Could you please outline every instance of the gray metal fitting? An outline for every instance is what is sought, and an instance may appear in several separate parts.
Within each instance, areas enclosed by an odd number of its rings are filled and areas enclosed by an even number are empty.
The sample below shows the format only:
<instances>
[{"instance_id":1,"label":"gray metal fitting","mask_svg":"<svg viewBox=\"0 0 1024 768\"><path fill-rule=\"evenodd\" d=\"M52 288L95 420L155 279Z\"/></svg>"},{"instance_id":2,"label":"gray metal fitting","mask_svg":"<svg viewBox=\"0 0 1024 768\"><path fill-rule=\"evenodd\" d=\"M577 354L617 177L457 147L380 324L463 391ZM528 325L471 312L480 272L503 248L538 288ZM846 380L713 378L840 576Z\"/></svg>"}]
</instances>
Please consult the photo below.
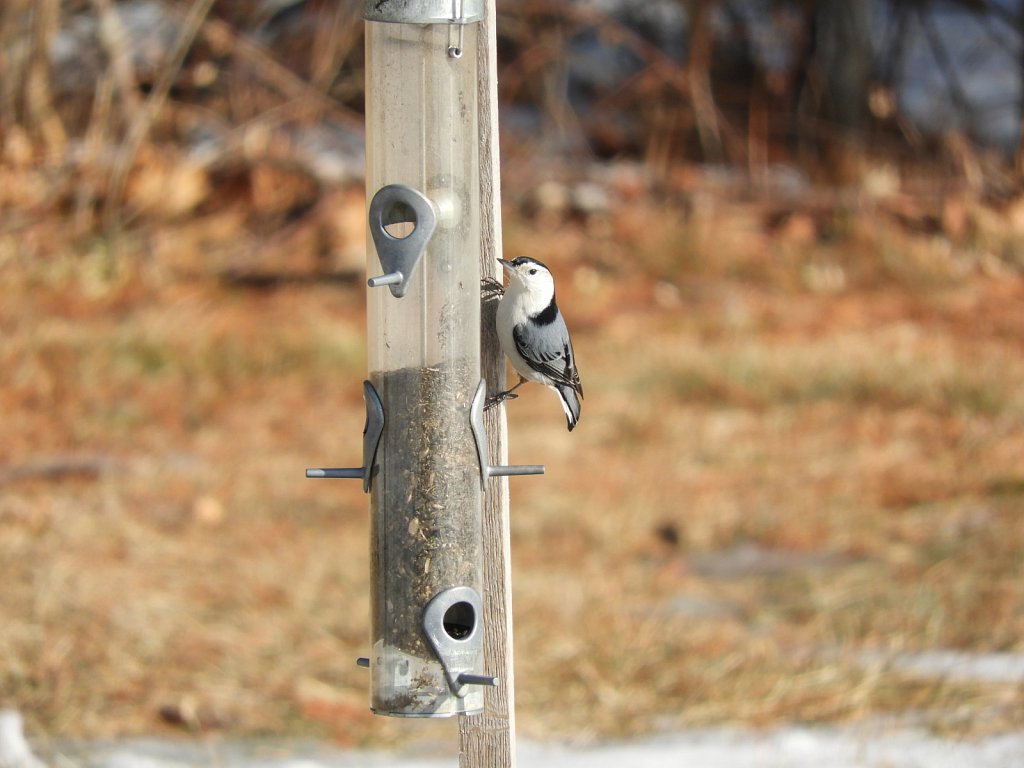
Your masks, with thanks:
<instances>
[{"instance_id":1,"label":"gray metal fitting","mask_svg":"<svg viewBox=\"0 0 1024 768\"><path fill-rule=\"evenodd\" d=\"M464 698L469 691L467 685L497 685L496 679L473 673L474 668L482 662L483 649L482 602L480 595L470 587L462 586L447 589L435 595L425 608L423 618L424 633L443 667L452 693L459 698Z\"/></svg>"},{"instance_id":2,"label":"gray metal fitting","mask_svg":"<svg viewBox=\"0 0 1024 768\"><path fill-rule=\"evenodd\" d=\"M463 24L481 21L485 16L485 0L365 0L364 20L382 22L416 24Z\"/></svg>"},{"instance_id":3,"label":"gray metal fitting","mask_svg":"<svg viewBox=\"0 0 1024 768\"><path fill-rule=\"evenodd\" d=\"M372 199L369 208L369 227L380 262L386 273L369 278L367 282L370 288L389 286L393 296L400 298L404 296L411 277L437 225L437 217L431 201L418 190L404 185L394 184L380 188ZM405 222L413 225L413 232L403 237L392 236L386 229L387 225Z\"/></svg>"}]
</instances>

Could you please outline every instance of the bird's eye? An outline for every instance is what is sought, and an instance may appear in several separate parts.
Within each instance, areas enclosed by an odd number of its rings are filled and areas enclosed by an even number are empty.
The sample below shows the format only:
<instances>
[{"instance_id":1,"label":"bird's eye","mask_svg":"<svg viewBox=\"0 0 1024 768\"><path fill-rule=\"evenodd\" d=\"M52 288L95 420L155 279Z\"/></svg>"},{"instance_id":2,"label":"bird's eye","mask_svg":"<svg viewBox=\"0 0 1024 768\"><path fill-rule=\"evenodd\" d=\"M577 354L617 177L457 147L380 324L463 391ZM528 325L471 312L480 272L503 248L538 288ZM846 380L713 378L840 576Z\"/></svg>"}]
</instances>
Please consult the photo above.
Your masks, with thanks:
<instances>
[{"instance_id":1,"label":"bird's eye","mask_svg":"<svg viewBox=\"0 0 1024 768\"><path fill-rule=\"evenodd\" d=\"M533 268L532 267L529 271L530 276L531 275L535 275L537 273L537 269Z\"/></svg>"}]
</instances>

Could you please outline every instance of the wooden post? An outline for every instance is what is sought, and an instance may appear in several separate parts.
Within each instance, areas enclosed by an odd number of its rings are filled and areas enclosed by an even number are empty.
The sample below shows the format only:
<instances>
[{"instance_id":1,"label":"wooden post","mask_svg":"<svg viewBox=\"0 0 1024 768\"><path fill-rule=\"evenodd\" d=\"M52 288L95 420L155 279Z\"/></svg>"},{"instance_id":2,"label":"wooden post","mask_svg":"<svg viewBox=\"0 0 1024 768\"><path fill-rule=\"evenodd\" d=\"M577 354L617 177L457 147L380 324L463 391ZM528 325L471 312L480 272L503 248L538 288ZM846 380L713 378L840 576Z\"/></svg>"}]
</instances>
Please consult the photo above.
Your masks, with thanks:
<instances>
[{"instance_id":1,"label":"wooden post","mask_svg":"<svg viewBox=\"0 0 1024 768\"><path fill-rule=\"evenodd\" d=\"M508 479L504 477L489 478L482 511L483 552L484 652L486 672L499 678L500 686L485 689L485 713L459 719L459 768L513 768L516 764L512 606ZM495 0L486 0L486 11L479 37L478 56L479 85L480 177L481 276L501 279L501 270L496 259L502 256L502 245L497 80L496 17ZM505 364L495 329L496 301L490 301L482 307L481 372L491 392L505 389ZM507 465L507 425L504 407L498 407L484 413L490 461L494 464Z\"/></svg>"}]
</instances>

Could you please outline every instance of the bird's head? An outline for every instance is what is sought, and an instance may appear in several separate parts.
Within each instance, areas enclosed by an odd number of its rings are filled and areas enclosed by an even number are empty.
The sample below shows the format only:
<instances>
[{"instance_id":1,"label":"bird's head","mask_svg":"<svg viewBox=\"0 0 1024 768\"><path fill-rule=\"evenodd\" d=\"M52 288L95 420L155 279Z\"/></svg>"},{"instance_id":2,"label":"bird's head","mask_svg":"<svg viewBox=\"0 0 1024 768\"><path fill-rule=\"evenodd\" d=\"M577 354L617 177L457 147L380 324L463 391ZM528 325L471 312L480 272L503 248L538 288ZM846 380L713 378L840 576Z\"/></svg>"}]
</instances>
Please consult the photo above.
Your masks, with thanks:
<instances>
[{"instance_id":1,"label":"bird's head","mask_svg":"<svg viewBox=\"0 0 1024 768\"><path fill-rule=\"evenodd\" d=\"M554 297L554 281L551 273L546 265L530 257L521 256L512 260L498 259L505 271L509 276L508 290L528 293L534 300L544 306Z\"/></svg>"}]
</instances>

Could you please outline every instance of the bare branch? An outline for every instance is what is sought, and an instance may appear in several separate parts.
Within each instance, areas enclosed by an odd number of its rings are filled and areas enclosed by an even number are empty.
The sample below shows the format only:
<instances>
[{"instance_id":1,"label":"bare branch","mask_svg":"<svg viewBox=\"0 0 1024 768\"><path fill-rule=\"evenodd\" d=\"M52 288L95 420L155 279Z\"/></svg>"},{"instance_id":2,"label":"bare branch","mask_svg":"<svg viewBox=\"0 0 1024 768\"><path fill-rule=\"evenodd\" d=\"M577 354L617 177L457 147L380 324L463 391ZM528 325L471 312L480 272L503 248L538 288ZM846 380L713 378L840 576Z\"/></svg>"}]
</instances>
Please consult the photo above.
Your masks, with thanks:
<instances>
[{"instance_id":1,"label":"bare branch","mask_svg":"<svg viewBox=\"0 0 1024 768\"><path fill-rule=\"evenodd\" d=\"M194 0L158 78L141 111L136 114L129 128L126 138L116 159L104 207L103 222L108 232L115 234L120 225L119 214L128 177L140 147L147 137L158 114L163 107L171 88L183 65L185 58L210 10L214 0Z\"/></svg>"}]
</instances>

